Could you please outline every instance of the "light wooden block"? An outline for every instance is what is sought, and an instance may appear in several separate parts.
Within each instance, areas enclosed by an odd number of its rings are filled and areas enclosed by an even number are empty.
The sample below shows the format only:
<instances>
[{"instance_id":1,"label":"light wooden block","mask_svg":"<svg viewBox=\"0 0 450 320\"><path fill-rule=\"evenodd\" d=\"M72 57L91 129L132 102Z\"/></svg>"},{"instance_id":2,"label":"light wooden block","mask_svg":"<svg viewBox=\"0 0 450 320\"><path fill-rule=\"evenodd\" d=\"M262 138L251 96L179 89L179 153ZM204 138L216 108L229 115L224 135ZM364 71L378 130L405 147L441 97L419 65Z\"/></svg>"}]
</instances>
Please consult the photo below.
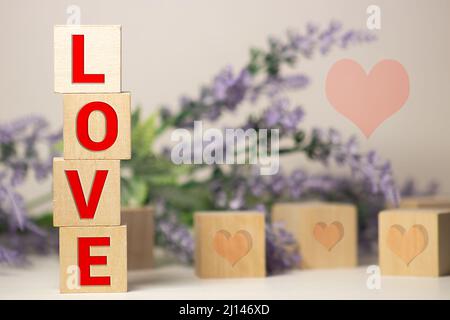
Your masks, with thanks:
<instances>
[{"instance_id":1,"label":"light wooden block","mask_svg":"<svg viewBox=\"0 0 450 320\"><path fill-rule=\"evenodd\" d=\"M195 213L194 221L195 227L195 265L196 275L201 278L225 278L248 277L265 277L266 273L265 262L265 226L264 215L259 212L231 211L229 212L203 212Z\"/></svg>"},{"instance_id":2,"label":"light wooden block","mask_svg":"<svg viewBox=\"0 0 450 320\"><path fill-rule=\"evenodd\" d=\"M299 245L301 260L299 267L303 269L324 268L336 268L355 267L357 264L357 212L355 206L346 204L334 203L309 202L305 203L278 203L273 206L272 211L272 222L282 222L286 230L293 234Z\"/></svg>"},{"instance_id":3,"label":"light wooden block","mask_svg":"<svg viewBox=\"0 0 450 320\"><path fill-rule=\"evenodd\" d=\"M130 159L131 155L131 115L130 104L131 97L130 93L114 93L110 94L64 94L64 159ZM90 103L95 101L103 102L109 105L113 109L110 114L116 114L117 120L117 129L113 142L107 149L103 150L95 151L87 149L80 141L80 133L81 129L77 127L77 120L82 109ZM107 126L113 127L110 123L108 126L104 113L100 111L92 111L88 119L88 130L90 139L94 142L102 142L106 137L107 131L112 132Z\"/></svg>"},{"instance_id":4,"label":"light wooden block","mask_svg":"<svg viewBox=\"0 0 450 320\"><path fill-rule=\"evenodd\" d=\"M400 204L400 208L407 208L412 209L410 208L437 209L441 209L450 208L450 198L441 197L427 196L421 197L405 197L401 199Z\"/></svg>"},{"instance_id":5,"label":"light wooden block","mask_svg":"<svg viewBox=\"0 0 450 320\"><path fill-rule=\"evenodd\" d=\"M154 211L152 207L145 207L143 208L122 208L121 215L123 225L127 225L127 240L128 246L127 250L128 262L128 270L143 269L148 269L153 267L154 260L153 259L154 237Z\"/></svg>"},{"instance_id":6,"label":"light wooden block","mask_svg":"<svg viewBox=\"0 0 450 320\"><path fill-rule=\"evenodd\" d=\"M382 275L423 276L437 277L450 274L450 209L395 209L382 211L379 215L379 262Z\"/></svg>"},{"instance_id":7,"label":"light wooden block","mask_svg":"<svg viewBox=\"0 0 450 320\"><path fill-rule=\"evenodd\" d=\"M61 293L91 293L98 292L102 293L111 292L127 292L127 231L126 226L115 226L113 227L64 227L60 228L60 289ZM99 246L95 245L90 246L88 250L90 256L94 259L105 259L97 257L106 257L106 264L97 263L95 262L88 268L80 268L81 260L86 261L85 258L79 258L79 244L81 238L107 238L110 246L104 245ZM83 284L82 280L85 276L96 277L109 277L110 285L93 285Z\"/></svg>"},{"instance_id":8,"label":"light wooden block","mask_svg":"<svg viewBox=\"0 0 450 320\"><path fill-rule=\"evenodd\" d=\"M58 25L54 27L54 91L60 93L94 93L121 92L121 25L97 25L93 26L73 25ZM72 77L72 35L84 35L84 74L104 74L104 83L74 83Z\"/></svg>"},{"instance_id":9,"label":"light wooden block","mask_svg":"<svg viewBox=\"0 0 450 320\"><path fill-rule=\"evenodd\" d=\"M65 160L61 158L54 158L53 163L53 207L54 215L53 217L55 226L101 226L120 225L120 160ZM90 195L97 170L105 170L107 173L94 216L92 219L81 218L75 201L73 192L66 173L67 170L76 170L82 187L85 203L89 204Z\"/></svg>"}]
</instances>

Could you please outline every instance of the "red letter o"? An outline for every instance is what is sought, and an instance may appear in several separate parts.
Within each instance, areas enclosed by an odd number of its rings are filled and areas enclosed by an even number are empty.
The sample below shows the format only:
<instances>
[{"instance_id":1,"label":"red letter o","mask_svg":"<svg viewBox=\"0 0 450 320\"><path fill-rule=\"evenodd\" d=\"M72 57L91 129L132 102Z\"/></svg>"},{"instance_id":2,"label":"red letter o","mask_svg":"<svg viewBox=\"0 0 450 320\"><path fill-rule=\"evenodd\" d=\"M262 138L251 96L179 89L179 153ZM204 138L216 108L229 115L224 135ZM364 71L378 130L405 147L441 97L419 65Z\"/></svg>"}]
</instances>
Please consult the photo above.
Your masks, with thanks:
<instances>
[{"instance_id":1,"label":"red letter o","mask_svg":"<svg viewBox=\"0 0 450 320\"><path fill-rule=\"evenodd\" d=\"M118 119L115 110L107 103L98 101L94 101L87 104L80 110L77 116L77 125L76 130L78 139L82 146L92 151L102 151L107 149L113 145L117 138L118 132ZM89 135L89 116L94 111L99 111L103 113L105 117L106 128L105 132L105 136L103 140L98 142L92 140Z\"/></svg>"}]
</instances>

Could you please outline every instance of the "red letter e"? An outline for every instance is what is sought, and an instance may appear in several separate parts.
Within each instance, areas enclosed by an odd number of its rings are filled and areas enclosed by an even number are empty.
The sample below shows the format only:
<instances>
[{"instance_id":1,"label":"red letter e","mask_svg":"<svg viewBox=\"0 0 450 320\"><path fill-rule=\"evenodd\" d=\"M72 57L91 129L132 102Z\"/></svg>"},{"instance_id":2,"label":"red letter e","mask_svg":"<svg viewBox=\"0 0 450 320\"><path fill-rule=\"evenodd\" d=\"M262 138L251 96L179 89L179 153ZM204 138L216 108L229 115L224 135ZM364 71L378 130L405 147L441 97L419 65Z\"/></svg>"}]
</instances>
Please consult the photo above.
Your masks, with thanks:
<instances>
[{"instance_id":1,"label":"red letter e","mask_svg":"<svg viewBox=\"0 0 450 320\"><path fill-rule=\"evenodd\" d=\"M92 277L90 273L90 265L107 265L107 256L90 256L90 246L110 246L110 237L83 237L78 239L78 263L80 271L80 286L98 285L102 285L109 286L111 281L109 276L100 276Z\"/></svg>"}]
</instances>

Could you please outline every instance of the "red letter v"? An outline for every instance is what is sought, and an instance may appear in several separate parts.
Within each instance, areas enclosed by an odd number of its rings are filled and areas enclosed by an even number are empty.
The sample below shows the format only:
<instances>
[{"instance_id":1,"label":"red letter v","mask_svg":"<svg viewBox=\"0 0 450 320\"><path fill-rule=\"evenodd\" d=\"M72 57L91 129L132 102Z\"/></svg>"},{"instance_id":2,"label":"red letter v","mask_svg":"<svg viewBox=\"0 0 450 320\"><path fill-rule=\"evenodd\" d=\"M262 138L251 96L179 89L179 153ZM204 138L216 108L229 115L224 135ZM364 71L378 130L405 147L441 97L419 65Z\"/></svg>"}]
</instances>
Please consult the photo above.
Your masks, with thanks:
<instances>
[{"instance_id":1,"label":"red letter v","mask_svg":"<svg viewBox=\"0 0 450 320\"><path fill-rule=\"evenodd\" d=\"M106 179L109 170L97 170L95 176L87 204L86 202L86 198L83 191L78 173L78 171L74 170L66 170L65 172L73 196L81 219L93 219L99 202L100 198Z\"/></svg>"}]
</instances>

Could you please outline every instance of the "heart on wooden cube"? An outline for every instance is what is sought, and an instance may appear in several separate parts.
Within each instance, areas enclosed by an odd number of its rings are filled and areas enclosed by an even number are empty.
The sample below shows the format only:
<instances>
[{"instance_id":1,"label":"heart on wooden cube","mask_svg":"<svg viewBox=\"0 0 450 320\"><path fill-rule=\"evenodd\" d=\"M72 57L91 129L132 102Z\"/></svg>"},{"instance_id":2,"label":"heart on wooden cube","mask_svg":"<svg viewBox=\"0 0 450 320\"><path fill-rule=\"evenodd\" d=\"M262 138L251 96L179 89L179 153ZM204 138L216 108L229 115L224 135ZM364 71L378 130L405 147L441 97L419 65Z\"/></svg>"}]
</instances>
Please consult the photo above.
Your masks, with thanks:
<instances>
[{"instance_id":1,"label":"heart on wooden cube","mask_svg":"<svg viewBox=\"0 0 450 320\"><path fill-rule=\"evenodd\" d=\"M382 275L395 276L416 276L437 277L450 275L450 208L433 208L404 208L384 210L378 215L379 221L378 225L379 231L379 263Z\"/></svg>"},{"instance_id":2,"label":"heart on wooden cube","mask_svg":"<svg viewBox=\"0 0 450 320\"><path fill-rule=\"evenodd\" d=\"M424 226L415 224L407 232L402 226L398 225L394 225L390 227L388 234L388 245L390 249L408 265L419 255L425 250L428 244L428 235L426 230Z\"/></svg>"},{"instance_id":3,"label":"heart on wooden cube","mask_svg":"<svg viewBox=\"0 0 450 320\"><path fill-rule=\"evenodd\" d=\"M265 228L265 216L261 212L253 211L215 211L213 212L195 212L194 217L195 257L195 272L198 277L203 278L233 278L266 277Z\"/></svg>"},{"instance_id":4,"label":"heart on wooden cube","mask_svg":"<svg viewBox=\"0 0 450 320\"><path fill-rule=\"evenodd\" d=\"M272 221L276 223L283 223L286 230L293 235L299 246L302 258L298 268L306 269L327 268L349 268L357 266L357 211L354 205L342 203L322 202L288 202L286 203L275 203L272 209Z\"/></svg>"},{"instance_id":5,"label":"heart on wooden cube","mask_svg":"<svg viewBox=\"0 0 450 320\"><path fill-rule=\"evenodd\" d=\"M339 221L335 221L329 225L322 222L317 223L314 228L313 233L316 240L320 243L330 252L336 244L343 238L344 234L344 227Z\"/></svg>"},{"instance_id":6,"label":"heart on wooden cube","mask_svg":"<svg viewBox=\"0 0 450 320\"><path fill-rule=\"evenodd\" d=\"M219 230L216 234L214 238L214 248L217 253L228 261L233 266L241 259L248 254L252 247L252 237L247 231L243 230L239 230L232 236L228 231L224 230Z\"/></svg>"}]
</instances>

